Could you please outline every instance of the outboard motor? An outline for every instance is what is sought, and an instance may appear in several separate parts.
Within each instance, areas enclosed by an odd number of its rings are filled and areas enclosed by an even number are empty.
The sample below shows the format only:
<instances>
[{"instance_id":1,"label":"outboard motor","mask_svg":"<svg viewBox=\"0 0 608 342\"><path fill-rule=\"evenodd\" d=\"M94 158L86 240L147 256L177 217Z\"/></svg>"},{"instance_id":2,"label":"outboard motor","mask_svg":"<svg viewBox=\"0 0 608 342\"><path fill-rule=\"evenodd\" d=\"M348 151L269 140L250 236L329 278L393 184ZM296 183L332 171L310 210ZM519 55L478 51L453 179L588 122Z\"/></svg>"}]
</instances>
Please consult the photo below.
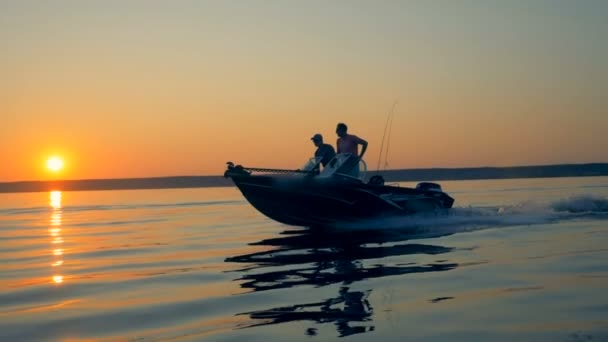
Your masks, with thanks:
<instances>
[{"instance_id":1,"label":"outboard motor","mask_svg":"<svg viewBox=\"0 0 608 342\"><path fill-rule=\"evenodd\" d=\"M436 183L428 182L421 182L417 184L416 188L417 190L430 191L442 192L442 189L440 185Z\"/></svg>"}]
</instances>

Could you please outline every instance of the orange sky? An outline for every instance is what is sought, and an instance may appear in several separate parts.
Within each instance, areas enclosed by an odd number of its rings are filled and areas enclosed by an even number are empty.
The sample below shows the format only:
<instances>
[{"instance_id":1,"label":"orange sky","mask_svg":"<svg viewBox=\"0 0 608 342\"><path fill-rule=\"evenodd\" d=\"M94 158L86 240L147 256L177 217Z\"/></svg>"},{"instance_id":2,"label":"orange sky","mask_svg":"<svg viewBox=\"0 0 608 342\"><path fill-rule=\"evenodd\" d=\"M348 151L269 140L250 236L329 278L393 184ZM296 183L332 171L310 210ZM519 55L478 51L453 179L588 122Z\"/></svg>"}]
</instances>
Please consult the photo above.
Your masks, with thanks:
<instances>
[{"instance_id":1,"label":"orange sky","mask_svg":"<svg viewBox=\"0 0 608 342\"><path fill-rule=\"evenodd\" d=\"M397 99L388 168L488 166L561 163L607 162L608 95L607 36L606 2L571 3L547 1L488 4L484 1L460 3L392 2L251 2L246 3L121 1L31 3L26 1L8 1L0 3L0 40L6 45L0 57L0 160L0 181L64 178L68 179L220 174L229 160L251 166L297 168L315 151L309 137L318 132L335 145L335 123L347 122L351 132L369 140L368 164L375 169L387 112ZM66 165L64 172L51 174L44 167L49 155L62 155Z\"/></svg>"}]
</instances>

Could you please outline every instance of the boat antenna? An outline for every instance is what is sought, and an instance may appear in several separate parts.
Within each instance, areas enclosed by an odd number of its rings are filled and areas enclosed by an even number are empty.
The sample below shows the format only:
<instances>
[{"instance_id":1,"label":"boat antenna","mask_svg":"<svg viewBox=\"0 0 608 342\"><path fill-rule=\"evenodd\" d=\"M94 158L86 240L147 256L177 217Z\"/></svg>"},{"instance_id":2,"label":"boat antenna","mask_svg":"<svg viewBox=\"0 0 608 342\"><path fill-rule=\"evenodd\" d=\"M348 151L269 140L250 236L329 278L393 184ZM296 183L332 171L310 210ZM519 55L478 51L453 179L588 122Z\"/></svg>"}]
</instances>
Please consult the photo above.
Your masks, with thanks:
<instances>
[{"instance_id":1,"label":"boat antenna","mask_svg":"<svg viewBox=\"0 0 608 342\"><path fill-rule=\"evenodd\" d=\"M385 156L384 170L385 172L388 165L388 159L390 144L392 132L392 126L394 118L394 113L392 113L390 119L389 127L389 131L387 139L387 143L386 147Z\"/></svg>"},{"instance_id":2,"label":"boat antenna","mask_svg":"<svg viewBox=\"0 0 608 342\"><path fill-rule=\"evenodd\" d=\"M380 152L377 165L377 170L379 173L380 169L380 166L382 155L384 148L384 143L387 129L391 120L397 101L395 101L392 106L388 114L387 115L387 119L384 130L380 148Z\"/></svg>"}]
</instances>

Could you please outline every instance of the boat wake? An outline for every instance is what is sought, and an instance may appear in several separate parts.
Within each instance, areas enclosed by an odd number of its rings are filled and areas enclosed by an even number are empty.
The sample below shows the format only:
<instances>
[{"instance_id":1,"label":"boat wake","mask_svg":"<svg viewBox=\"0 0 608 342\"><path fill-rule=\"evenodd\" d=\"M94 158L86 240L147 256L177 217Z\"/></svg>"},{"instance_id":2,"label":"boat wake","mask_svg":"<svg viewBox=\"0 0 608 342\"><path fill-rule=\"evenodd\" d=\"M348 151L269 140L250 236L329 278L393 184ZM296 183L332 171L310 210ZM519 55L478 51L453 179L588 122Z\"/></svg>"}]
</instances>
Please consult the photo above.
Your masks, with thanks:
<instances>
[{"instance_id":1,"label":"boat wake","mask_svg":"<svg viewBox=\"0 0 608 342\"><path fill-rule=\"evenodd\" d=\"M352 223L337 223L332 228L338 230L374 230L393 231L407 234L410 238L422 238L439 236L462 232L501 227L557 223L562 221L578 219L608 219L608 198L591 195L580 195L566 198L547 203L543 202L526 201L515 205L484 207L455 207L449 210L432 213L425 213L408 216L388 217Z\"/></svg>"}]
</instances>

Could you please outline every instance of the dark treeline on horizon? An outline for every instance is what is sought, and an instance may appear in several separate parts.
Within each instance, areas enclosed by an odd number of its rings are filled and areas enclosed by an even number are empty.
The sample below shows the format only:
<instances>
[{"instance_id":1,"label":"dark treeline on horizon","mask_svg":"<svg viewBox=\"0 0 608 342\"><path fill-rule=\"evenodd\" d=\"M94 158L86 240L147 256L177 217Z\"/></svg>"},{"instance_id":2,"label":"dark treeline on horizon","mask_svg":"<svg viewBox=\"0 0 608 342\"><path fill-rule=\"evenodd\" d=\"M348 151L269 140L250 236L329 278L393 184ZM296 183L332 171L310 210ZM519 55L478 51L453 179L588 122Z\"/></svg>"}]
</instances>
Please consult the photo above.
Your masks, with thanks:
<instances>
[{"instance_id":1,"label":"dark treeline on horizon","mask_svg":"<svg viewBox=\"0 0 608 342\"><path fill-rule=\"evenodd\" d=\"M409 169L397 170L388 170L379 172L372 170L368 171L368 177L379 173L383 175L386 181L394 182L460 180L498 179L531 178L602 176L608 176L608 163L595 163L591 164L575 164L532 166L502 167L450 168ZM219 176L178 176L172 177L137 178L113 179L68 180L56 181L29 181L0 183L0 193L23 192L41 192L57 190L64 191L111 190L144 189L192 188L201 187L224 187L233 185L230 179Z\"/></svg>"}]
</instances>

